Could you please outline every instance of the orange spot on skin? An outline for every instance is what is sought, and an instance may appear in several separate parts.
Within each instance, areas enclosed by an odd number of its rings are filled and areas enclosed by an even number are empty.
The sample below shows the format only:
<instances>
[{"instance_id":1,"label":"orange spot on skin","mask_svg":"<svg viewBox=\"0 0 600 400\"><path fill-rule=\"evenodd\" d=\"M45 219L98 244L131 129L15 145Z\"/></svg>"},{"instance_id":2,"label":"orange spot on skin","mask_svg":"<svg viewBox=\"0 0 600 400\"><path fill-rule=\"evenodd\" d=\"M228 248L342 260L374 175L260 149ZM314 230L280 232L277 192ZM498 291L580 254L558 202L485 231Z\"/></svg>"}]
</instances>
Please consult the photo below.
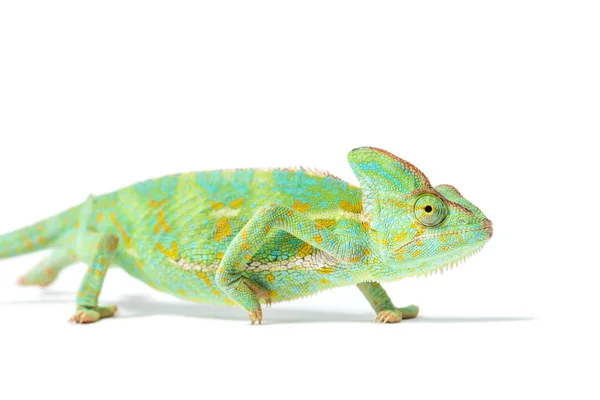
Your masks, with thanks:
<instances>
[{"instance_id":1,"label":"orange spot on skin","mask_svg":"<svg viewBox=\"0 0 600 400\"><path fill-rule=\"evenodd\" d=\"M319 274L330 274L334 272L333 268L331 267L325 267L317 270Z\"/></svg>"},{"instance_id":2,"label":"orange spot on skin","mask_svg":"<svg viewBox=\"0 0 600 400\"><path fill-rule=\"evenodd\" d=\"M297 256L301 258L303 258L312 253L313 248L309 243L305 242L303 242L300 246L298 250Z\"/></svg>"},{"instance_id":3,"label":"orange spot on skin","mask_svg":"<svg viewBox=\"0 0 600 400\"><path fill-rule=\"evenodd\" d=\"M250 261L252 259L252 255L249 254L248 253L245 257L246 260Z\"/></svg>"},{"instance_id":4,"label":"orange spot on skin","mask_svg":"<svg viewBox=\"0 0 600 400\"><path fill-rule=\"evenodd\" d=\"M39 236L36 241L38 241L36 242L40 245L43 245L45 241L45 238L43 236Z\"/></svg>"},{"instance_id":5,"label":"orange spot on skin","mask_svg":"<svg viewBox=\"0 0 600 400\"><path fill-rule=\"evenodd\" d=\"M423 241L421 240L417 240L416 239L415 244L419 246L423 246Z\"/></svg>"},{"instance_id":6,"label":"orange spot on skin","mask_svg":"<svg viewBox=\"0 0 600 400\"><path fill-rule=\"evenodd\" d=\"M266 274L268 275L265 275L266 280L270 283L272 283L275 279L274 275L270 274Z\"/></svg>"},{"instance_id":7,"label":"orange spot on skin","mask_svg":"<svg viewBox=\"0 0 600 400\"><path fill-rule=\"evenodd\" d=\"M319 234L315 235L314 238L315 242L319 244L322 243L323 240L321 235Z\"/></svg>"},{"instance_id":8,"label":"orange spot on skin","mask_svg":"<svg viewBox=\"0 0 600 400\"><path fill-rule=\"evenodd\" d=\"M96 223L100 223L102 221L103 217L103 216L102 212L98 212L96 218Z\"/></svg>"},{"instance_id":9,"label":"orange spot on skin","mask_svg":"<svg viewBox=\"0 0 600 400\"><path fill-rule=\"evenodd\" d=\"M406 238L407 234L406 232L402 232L402 233L396 235L392 238L392 242L400 242L402 241Z\"/></svg>"},{"instance_id":10,"label":"orange spot on skin","mask_svg":"<svg viewBox=\"0 0 600 400\"><path fill-rule=\"evenodd\" d=\"M217 252L216 256L217 258L217 260L221 261L224 255L224 253L222 252Z\"/></svg>"},{"instance_id":11,"label":"orange spot on skin","mask_svg":"<svg viewBox=\"0 0 600 400\"><path fill-rule=\"evenodd\" d=\"M286 213L287 216L291 217L293 215L293 211L291 210L287 210Z\"/></svg>"},{"instance_id":12,"label":"orange spot on skin","mask_svg":"<svg viewBox=\"0 0 600 400\"><path fill-rule=\"evenodd\" d=\"M368 255L372 254L372 251L370 249L366 249L364 250L363 251L363 255Z\"/></svg>"},{"instance_id":13,"label":"orange spot on skin","mask_svg":"<svg viewBox=\"0 0 600 400\"><path fill-rule=\"evenodd\" d=\"M218 290L214 289L213 288L211 292L216 296L222 296L222 295Z\"/></svg>"},{"instance_id":14,"label":"orange spot on skin","mask_svg":"<svg viewBox=\"0 0 600 400\"><path fill-rule=\"evenodd\" d=\"M177 292L181 295L185 297L189 296L188 295L186 291L181 289L180 288Z\"/></svg>"},{"instance_id":15,"label":"orange spot on skin","mask_svg":"<svg viewBox=\"0 0 600 400\"><path fill-rule=\"evenodd\" d=\"M168 199L164 199L160 201L158 201L150 200L149 205L150 207L155 208L159 208L166 204L167 200Z\"/></svg>"},{"instance_id":16,"label":"orange spot on skin","mask_svg":"<svg viewBox=\"0 0 600 400\"><path fill-rule=\"evenodd\" d=\"M449 247L447 246L441 246L441 250L444 251L448 251L449 249Z\"/></svg>"},{"instance_id":17,"label":"orange spot on skin","mask_svg":"<svg viewBox=\"0 0 600 400\"><path fill-rule=\"evenodd\" d=\"M341 208L346 211L353 213L360 213L362 210L362 205L361 203L357 203L355 204L351 203L346 200L341 200L340 203L340 208Z\"/></svg>"},{"instance_id":18,"label":"orange spot on skin","mask_svg":"<svg viewBox=\"0 0 600 400\"><path fill-rule=\"evenodd\" d=\"M225 205L225 204L221 202L210 201L209 203L211 208L216 211L226 206Z\"/></svg>"},{"instance_id":19,"label":"orange spot on skin","mask_svg":"<svg viewBox=\"0 0 600 400\"><path fill-rule=\"evenodd\" d=\"M418 257L421 253L421 250L415 250L412 255L413 259L414 258Z\"/></svg>"},{"instance_id":20,"label":"orange spot on skin","mask_svg":"<svg viewBox=\"0 0 600 400\"><path fill-rule=\"evenodd\" d=\"M236 209L240 208L243 204L244 202L244 198L242 197L239 198L230 202L229 205L230 208Z\"/></svg>"},{"instance_id":21,"label":"orange spot on skin","mask_svg":"<svg viewBox=\"0 0 600 400\"><path fill-rule=\"evenodd\" d=\"M389 240L385 238L381 238L383 239L381 241L382 245L387 246L389 244Z\"/></svg>"},{"instance_id":22,"label":"orange spot on skin","mask_svg":"<svg viewBox=\"0 0 600 400\"><path fill-rule=\"evenodd\" d=\"M104 275L102 271L100 270L96 270L94 271L95 275L100 276L100 277Z\"/></svg>"},{"instance_id":23,"label":"orange spot on skin","mask_svg":"<svg viewBox=\"0 0 600 400\"><path fill-rule=\"evenodd\" d=\"M370 226L368 222L363 222L362 221L361 226L365 231L369 231L370 230Z\"/></svg>"},{"instance_id":24,"label":"orange spot on skin","mask_svg":"<svg viewBox=\"0 0 600 400\"><path fill-rule=\"evenodd\" d=\"M275 296L276 298L278 294L277 293L275 290L269 290L268 293L270 296L274 298Z\"/></svg>"},{"instance_id":25,"label":"orange spot on skin","mask_svg":"<svg viewBox=\"0 0 600 400\"><path fill-rule=\"evenodd\" d=\"M266 226L265 228L265 232L268 234L270 232L271 228L271 226Z\"/></svg>"},{"instance_id":26,"label":"orange spot on skin","mask_svg":"<svg viewBox=\"0 0 600 400\"><path fill-rule=\"evenodd\" d=\"M170 232L171 230L170 226L167 224L166 219L166 214L164 210L160 210L157 217L157 223L154 228L154 234L159 234L161 230L161 229L165 232Z\"/></svg>"},{"instance_id":27,"label":"orange spot on skin","mask_svg":"<svg viewBox=\"0 0 600 400\"><path fill-rule=\"evenodd\" d=\"M124 229L119 223L114 213L110 213L110 217L113 223L117 229L120 233L122 237L126 247L128 250L131 246L131 240L129 236L127 234Z\"/></svg>"},{"instance_id":28,"label":"orange spot on skin","mask_svg":"<svg viewBox=\"0 0 600 400\"><path fill-rule=\"evenodd\" d=\"M227 298L223 299L224 302L229 305L235 305L233 306L238 305L235 302L229 299L225 299Z\"/></svg>"},{"instance_id":29,"label":"orange spot on skin","mask_svg":"<svg viewBox=\"0 0 600 400\"><path fill-rule=\"evenodd\" d=\"M358 262L362 259L361 258L360 256L355 256L357 257L354 257L348 260L350 262Z\"/></svg>"},{"instance_id":30,"label":"orange spot on skin","mask_svg":"<svg viewBox=\"0 0 600 400\"><path fill-rule=\"evenodd\" d=\"M74 228L78 228L80 227L80 223L79 221L75 221L74 225L73 223Z\"/></svg>"},{"instance_id":31,"label":"orange spot on skin","mask_svg":"<svg viewBox=\"0 0 600 400\"><path fill-rule=\"evenodd\" d=\"M308 210L311 206L309 203L302 203L302 202L298 200L294 200L294 201L291 207L293 209L300 212L304 212Z\"/></svg>"},{"instance_id":32,"label":"orange spot on skin","mask_svg":"<svg viewBox=\"0 0 600 400\"><path fill-rule=\"evenodd\" d=\"M244 228L242 231L242 237L243 239L247 239L248 237L248 232L247 228Z\"/></svg>"},{"instance_id":33,"label":"orange spot on skin","mask_svg":"<svg viewBox=\"0 0 600 400\"><path fill-rule=\"evenodd\" d=\"M215 226L214 239L215 241L219 242L221 241L232 233L232 230L230 222L228 218L222 217L216 222Z\"/></svg>"},{"instance_id":34,"label":"orange spot on skin","mask_svg":"<svg viewBox=\"0 0 600 400\"><path fill-rule=\"evenodd\" d=\"M322 230L328 228L329 228L335 225L337 221L332 219L318 219L314 222L316 222L316 229L318 230Z\"/></svg>"},{"instance_id":35,"label":"orange spot on skin","mask_svg":"<svg viewBox=\"0 0 600 400\"><path fill-rule=\"evenodd\" d=\"M249 245L248 242L243 242L241 246L242 250L246 251L249 249Z\"/></svg>"},{"instance_id":36,"label":"orange spot on skin","mask_svg":"<svg viewBox=\"0 0 600 400\"><path fill-rule=\"evenodd\" d=\"M323 278L321 280L320 278L320 283L323 284L328 284L331 282L327 279Z\"/></svg>"},{"instance_id":37,"label":"orange spot on skin","mask_svg":"<svg viewBox=\"0 0 600 400\"><path fill-rule=\"evenodd\" d=\"M180 259L178 246L176 242L174 241L170 243L172 244L170 249L165 248L161 243L156 243L156 246L160 252L164 254L167 257L173 260L178 260Z\"/></svg>"},{"instance_id":38,"label":"orange spot on skin","mask_svg":"<svg viewBox=\"0 0 600 400\"><path fill-rule=\"evenodd\" d=\"M196 271L196 273L197 277L203 280L207 287L212 288L213 286L211 281L210 280L210 279L206 273L202 271Z\"/></svg>"}]
</instances>

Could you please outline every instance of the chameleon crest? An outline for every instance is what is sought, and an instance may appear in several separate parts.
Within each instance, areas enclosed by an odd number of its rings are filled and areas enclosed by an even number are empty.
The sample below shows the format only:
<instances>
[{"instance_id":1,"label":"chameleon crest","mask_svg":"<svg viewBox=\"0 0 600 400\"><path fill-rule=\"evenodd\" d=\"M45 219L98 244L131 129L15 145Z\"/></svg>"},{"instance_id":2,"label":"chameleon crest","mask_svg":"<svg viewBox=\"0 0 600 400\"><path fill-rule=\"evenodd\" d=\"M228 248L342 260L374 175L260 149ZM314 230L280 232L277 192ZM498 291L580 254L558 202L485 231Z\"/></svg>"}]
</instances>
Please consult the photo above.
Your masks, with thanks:
<instances>
[{"instance_id":1,"label":"chameleon crest","mask_svg":"<svg viewBox=\"0 0 600 400\"><path fill-rule=\"evenodd\" d=\"M55 280L61 270L79 261L89 265L76 297L77 309L70 321L77 323L91 323L115 314L117 306L99 306L98 299L109 267L121 267L131 275L156 289L188 300L241 307L247 311L252 323L262 321L262 305L291 300L339 286L357 285L375 310L377 321L389 323L416 317L419 311L417 306L395 307L379 282L426 274L453 264L478 251L492 236L492 224L482 212L450 185L432 186L424 174L411 164L383 150L366 147L352 150L347 157L362 187L354 186L330 174L308 169L248 169L208 171L173 175L141 182L108 194L94 197L53 217L0 237L0 259L45 249L52 249L49 255L19 280L19 284L47 286Z\"/></svg>"}]
</instances>

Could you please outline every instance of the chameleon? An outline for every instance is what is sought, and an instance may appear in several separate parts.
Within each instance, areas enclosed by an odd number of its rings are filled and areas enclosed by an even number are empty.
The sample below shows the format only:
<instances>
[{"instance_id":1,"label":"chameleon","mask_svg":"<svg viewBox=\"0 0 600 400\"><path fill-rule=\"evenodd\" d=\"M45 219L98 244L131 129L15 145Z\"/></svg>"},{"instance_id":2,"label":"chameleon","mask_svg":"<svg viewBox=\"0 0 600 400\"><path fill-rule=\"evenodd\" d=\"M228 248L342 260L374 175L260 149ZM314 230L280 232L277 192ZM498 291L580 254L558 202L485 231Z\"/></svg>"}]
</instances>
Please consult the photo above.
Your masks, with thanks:
<instances>
[{"instance_id":1,"label":"chameleon","mask_svg":"<svg viewBox=\"0 0 600 400\"><path fill-rule=\"evenodd\" d=\"M101 306L98 301L108 268L118 267L155 289L191 301L242 307L248 314L251 324L263 322L262 307L278 302L293 300L336 287L356 285L376 312L376 322L395 323L418 316L418 306L396 307L380 283L413 276L428 275L451 267L480 250L493 235L492 222L452 185L432 186L427 177L412 164L384 150L372 147L359 147L348 152L348 161L359 183L360 188L322 170L303 168L229 169L174 174L141 182L104 195L90 196L80 204L30 226L0 236L0 259L47 249L48 255L18 280L18 284L46 286L52 283L63 269L78 262L88 264L76 296L76 310L69 322L83 324L114 316L118 309L115 305Z\"/></svg>"}]
</instances>

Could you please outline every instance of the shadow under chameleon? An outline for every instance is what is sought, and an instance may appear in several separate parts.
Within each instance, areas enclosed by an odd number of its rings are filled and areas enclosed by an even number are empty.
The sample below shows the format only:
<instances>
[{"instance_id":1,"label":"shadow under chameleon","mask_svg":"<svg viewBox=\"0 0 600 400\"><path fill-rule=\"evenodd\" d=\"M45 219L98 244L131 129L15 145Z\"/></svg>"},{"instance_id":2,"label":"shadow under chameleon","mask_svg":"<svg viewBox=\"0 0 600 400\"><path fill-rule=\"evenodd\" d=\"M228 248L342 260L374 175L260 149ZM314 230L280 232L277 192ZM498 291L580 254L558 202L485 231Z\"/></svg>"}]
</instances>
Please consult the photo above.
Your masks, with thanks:
<instances>
[{"instance_id":1,"label":"shadow under chameleon","mask_svg":"<svg viewBox=\"0 0 600 400\"><path fill-rule=\"evenodd\" d=\"M115 302L118 306L120 311L117 318L136 318L160 315L225 320L232 320L249 321L245 311L235 307L215 306L196 303L162 302L143 295L126 295L121 297ZM268 308L268 316L269 324L296 323L339 322L374 322L374 312L353 312L355 313L294 309ZM403 321L403 323L482 323L534 321L535 317L511 316L492 317L482 316L456 316L438 317L425 315L414 319ZM75 293L62 291L45 290L39 299L0 302L0 306L55 304L74 304Z\"/></svg>"}]
</instances>

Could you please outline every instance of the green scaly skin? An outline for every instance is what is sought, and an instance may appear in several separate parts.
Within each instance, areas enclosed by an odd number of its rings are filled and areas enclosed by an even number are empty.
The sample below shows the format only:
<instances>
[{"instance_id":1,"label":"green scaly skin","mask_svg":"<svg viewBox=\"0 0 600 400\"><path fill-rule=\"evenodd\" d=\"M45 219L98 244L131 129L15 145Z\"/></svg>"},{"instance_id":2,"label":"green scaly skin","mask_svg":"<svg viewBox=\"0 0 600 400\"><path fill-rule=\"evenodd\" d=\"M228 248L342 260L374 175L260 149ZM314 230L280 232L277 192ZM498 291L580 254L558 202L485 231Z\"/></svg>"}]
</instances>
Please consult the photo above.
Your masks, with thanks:
<instances>
[{"instance_id":1,"label":"green scaly skin","mask_svg":"<svg viewBox=\"0 0 600 400\"><path fill-rule=\"evenodd\" d=\"M422 172L412 165L383 150L366 147L352 150L347 158L362 187L356 187L330 174L305 169L243 170L224 170L172 175L139 183L105 195L89 198L82 204L34 225L0 237L0 259L49 248L53 249L49 256L19 280L21 284L46 286L52 282L63 268L81 260L89 266L76 297L77 310L71 322L87 323L115 315L116 306L100 307L98 301L108 266L117 266L156 289L188 300L244 307L253 323L262 321L261 304L290 300L335 287L357 284L377 314L376 321L390 323L418 316L418 307L396 308L379 283L417 275L425 275L449 266L479 250L492 235L492 224L480 210L449 185L432 186Z\"/></svg>"}]
</instances>

